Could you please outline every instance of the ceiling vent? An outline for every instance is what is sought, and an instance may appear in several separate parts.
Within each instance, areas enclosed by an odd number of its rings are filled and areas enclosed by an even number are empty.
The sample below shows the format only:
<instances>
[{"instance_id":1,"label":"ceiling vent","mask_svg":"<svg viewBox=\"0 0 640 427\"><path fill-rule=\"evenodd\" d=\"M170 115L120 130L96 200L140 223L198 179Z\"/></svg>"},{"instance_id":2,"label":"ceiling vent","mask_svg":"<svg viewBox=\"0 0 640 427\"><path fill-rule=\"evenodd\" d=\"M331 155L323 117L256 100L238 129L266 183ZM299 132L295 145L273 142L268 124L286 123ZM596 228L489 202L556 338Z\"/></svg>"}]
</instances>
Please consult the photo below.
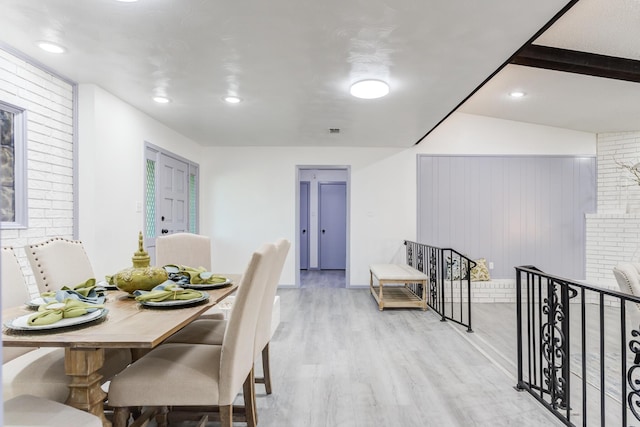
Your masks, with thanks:
<instances>
[{"instance_id":1,"label":"ceiling vent","mask_svg":"<svg viewBox=\"0 0 640 427\"><path fill-rule=\"evenodd\" d=\"M340 133L340 129L338 128L329 128L330 135L331 134L338 134Z\"/></svg>"}]
</instances>

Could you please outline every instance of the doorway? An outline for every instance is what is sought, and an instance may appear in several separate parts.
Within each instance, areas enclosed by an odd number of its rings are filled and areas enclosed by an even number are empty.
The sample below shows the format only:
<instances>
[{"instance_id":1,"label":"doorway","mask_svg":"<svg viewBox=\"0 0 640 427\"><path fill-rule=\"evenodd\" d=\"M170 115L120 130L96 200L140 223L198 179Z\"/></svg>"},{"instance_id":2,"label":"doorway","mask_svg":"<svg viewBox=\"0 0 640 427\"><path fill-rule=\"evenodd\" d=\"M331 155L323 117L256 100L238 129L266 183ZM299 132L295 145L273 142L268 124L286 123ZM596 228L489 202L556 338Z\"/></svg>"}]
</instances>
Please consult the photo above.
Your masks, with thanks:
<instances>
[{"instance_id":1,"label":"doorway","mask_svg":"<svg viewBox=\"0 0 640 427\"><path fill-rule=\"evenodd\" d=\"M145 144L145 171L144 194L145 198L144 217L145 226L144 239L145 250L149 253L152 263L155 262L155 240L158 236L181 232L197 233L199 228L198 205L199 185L198 164L146 142Z\"/></svg>"},{"instance_id":2,"label":"doorway","mask_svg":"<svg viewBox=\"0 0 640 427\"><path fill-rule=\"evenodd\" d=\"M349 166L297 166L297 231L296 236L297 242L296 259L298 267L296 271L296 284L301 287L348 287L349 267L349 190L350 170Z\"/></svg>"}]
</instances>

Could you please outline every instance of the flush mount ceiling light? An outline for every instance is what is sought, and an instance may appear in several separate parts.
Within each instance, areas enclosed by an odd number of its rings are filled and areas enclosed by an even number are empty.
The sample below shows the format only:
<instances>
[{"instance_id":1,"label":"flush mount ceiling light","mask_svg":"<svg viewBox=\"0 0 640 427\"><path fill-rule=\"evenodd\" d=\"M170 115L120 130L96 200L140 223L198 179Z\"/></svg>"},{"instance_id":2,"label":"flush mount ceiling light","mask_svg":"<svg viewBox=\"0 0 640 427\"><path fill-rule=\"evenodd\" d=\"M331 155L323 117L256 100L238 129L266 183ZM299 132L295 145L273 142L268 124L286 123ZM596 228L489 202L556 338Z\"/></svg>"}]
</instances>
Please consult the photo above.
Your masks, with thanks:
<instances>
[{"instance_id":1,"label":"flush mount ceiling light","mask_svg":"<svg viewBox=\"0 0 640 427\"><path fill-rule=\"evenodd\" d=\"M151 99L157 103L164 104L166 104L170 102L170 99L164 96L155 96Z\"/></svg>"},{"instance_id":2,"label":"flush mount ceiling light","mask_svg":"<svg viewBox=\"0 0 640 427\"><path fill-rule=\"evenodd\" d=\"M128 3L131 2L136 2L139 0L117 0L115 1Z\"/></svg>"},{"instance_id":3,"label":"flush mount ceiling light","mask_svg":"<svg viewBox=\"0 0 640 427\"><path fill-rule=\"evenodd\" d=\"M521 98L525 96L526 94L525 92L521 91L513 91L509 93L509 96L513 98Z\"/></svg>"},{"instance_id":4,"label":"flush mount ceiling light","mask_svg":"<svg viewBox=\"0 0 640 427\"><path fill-rule=\"evenodd\" d=\"M351 86L350 91L351 95L358 98L367 99L374 99L382 97L389 93L389 86L385 81L370 79L372 80L362 80L355 83Z\"/></svg>"},{"instance_id":5,"label":"flush mount ceiling light","mask_svg":"<svg viewBox=\"0 0 640 427\"><path fill-rule=\"evenodd\" d=\"M228 103L235 104L239 103L243 100L242 99L236 96L225 96L223 99L224 101Z\"/></svg>"},{"instance_id":6,"label":"flush mount ceiling light","mask_svg":"<svg viewBox=\"0 0 640 427\"><path fill-rule=\"evenodd\" d=\"M37 44L41 49L47 52L52 53L58 54L65 53L67 49L62 46L52 42L46 41L38 41Z\"/></svg>"}]
</instances>

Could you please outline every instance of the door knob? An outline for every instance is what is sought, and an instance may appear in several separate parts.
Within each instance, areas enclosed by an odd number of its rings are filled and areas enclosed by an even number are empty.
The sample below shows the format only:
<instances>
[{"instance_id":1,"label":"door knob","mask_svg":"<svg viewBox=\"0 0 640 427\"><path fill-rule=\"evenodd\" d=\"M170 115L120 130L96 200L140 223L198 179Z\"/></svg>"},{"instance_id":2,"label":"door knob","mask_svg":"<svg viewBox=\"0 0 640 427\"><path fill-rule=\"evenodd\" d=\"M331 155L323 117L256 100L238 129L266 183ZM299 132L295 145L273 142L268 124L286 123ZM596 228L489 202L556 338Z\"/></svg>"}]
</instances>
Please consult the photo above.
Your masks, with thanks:
<instances>
[{"instance_id":1,"label":"door knob","mask_svg":"<svg viewBox=\"0 0 640 427\"><path fill-rule=\"evenodd\" d=\"M322 232L323 235L325 233L325 229L323 229Z\"/></svg>"},{"instance_id":2,"label":"door knob","mask_svg":"<svg viewBox=\"0 0 640 427\"><path fill-rule=\"evenodd\" d=\"M162 229L161 232L163 234L168 234L169 230L168 232L168 229Z\"/></svg>"},{"instance_id":3,"label":"door knob","mask_svg":"<svg viewBox=\"0 0 640 427\"><path fill-rule=\"evenodd\" d=\"M303 229L302 232L303 234L306 233L306 229Z\"/></svg>"}]
</instances>

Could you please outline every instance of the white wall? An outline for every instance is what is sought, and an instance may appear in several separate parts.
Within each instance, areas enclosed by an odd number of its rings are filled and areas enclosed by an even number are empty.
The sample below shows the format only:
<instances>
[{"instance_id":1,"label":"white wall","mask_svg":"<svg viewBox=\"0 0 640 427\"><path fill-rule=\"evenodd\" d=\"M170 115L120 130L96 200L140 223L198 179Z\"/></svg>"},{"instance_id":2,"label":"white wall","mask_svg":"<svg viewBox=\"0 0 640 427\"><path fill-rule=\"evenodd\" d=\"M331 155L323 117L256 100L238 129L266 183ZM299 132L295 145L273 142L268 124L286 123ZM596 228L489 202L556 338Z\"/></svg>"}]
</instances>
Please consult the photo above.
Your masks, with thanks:
<instances>
[{"instance_id":1,"label":"white wall","mask_svg":"<svg viewBox=\"0 0 640 427\"><path fill-rule=\"evenodd\" d=\"M226 268L239 272L249 254L260 242L272 240L280 236L290 239L293 243L280 284L295 284L296 225L295 210L296 165L351 165L350 282L352 286L368 285L368 264L401 261L404 256L403 239L416 239L416 155L420 153L473 154L540 154L595 155L595 135L591 134L462 114L456 114L418 146L406 149L360 148L212 147L205 149L201 169L202 182L211 183L207 193L202 193L203 211L201 232L214 236L214 269Z\"/></svg>"},{"instance_id":2,"label":"white wall","mask_svg":"<svg viewBox=\"0 0 640 427\"><path fill-rule=\"evenodd\" d=\"M214 236L213 269L229 269L239 271L243 268L250 252L264 241L271 241L281 236L289 239L293 243L280 284L295 284L296 224L296 165L351 165L351 284L367 284L368 265L373 262L391 262L397 253L404 238L415 236L415 190L415 178L403 168L407 162L407 150L372 148L366 149L344 148L294 148L276 147L266 148L248 147L242 148L214 147L206 149L204 157L210 160L201 164L201 180L212 183L208 193L201 193L207 219L201 220L202 232ZM379 173L381 164L393 167L394 173Z\"/></svg>"},{"instance_id":3,"label":"white wall","mask_svg":"<svg viewBox=\"0 0 640 427\"><path fill-rule=\"evenodd\" d=\"M596 155L596 135L592 133L582 132L559 128L512 121L482 116L459 113L455 113L426 138L418 147L418 151L422 153L434 154L521 155Z\"/></svg>"},{"instance_id":4,"label":"white wall","mask_svg":"<svg viewBox=\"0 0 640 427\"><path fill-rule=\"evenodd\" d=\"M81 84L79 90L79 237L83 241L98 277L114 273L131 265L131 257L137 249L139 231L144 231L143 213L139 206L144 206L144 143L149 142L197 163L202 156L202 148L192 141L163 125L95 85Z\"/></svg>"}]
</instances>

